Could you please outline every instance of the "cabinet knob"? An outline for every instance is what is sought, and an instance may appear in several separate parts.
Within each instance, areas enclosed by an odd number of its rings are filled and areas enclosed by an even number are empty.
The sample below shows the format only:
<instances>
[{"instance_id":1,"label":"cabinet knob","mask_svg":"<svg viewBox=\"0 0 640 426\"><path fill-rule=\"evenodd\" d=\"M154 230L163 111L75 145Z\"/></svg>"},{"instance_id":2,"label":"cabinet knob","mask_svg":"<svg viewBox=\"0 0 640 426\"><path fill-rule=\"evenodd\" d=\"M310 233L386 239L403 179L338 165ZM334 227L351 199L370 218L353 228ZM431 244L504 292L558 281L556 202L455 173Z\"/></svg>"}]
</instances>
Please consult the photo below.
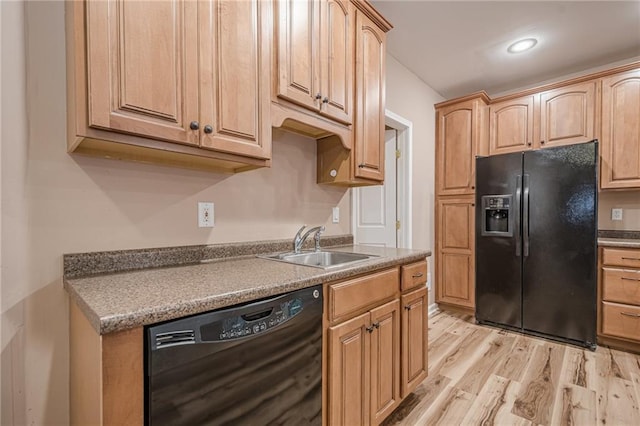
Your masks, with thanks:
<instances>
[{"instance_id":1,"label":"cabinet knob","mask_svg":"<svg viewBox=\"0 0 640 426\"><path fill-rule=\"evenodd\" d=\"M316 100L320 100L322 97L323 96L319 93L317 93L315 97Z\"/></svg>"},{"instance_id":2,"label":"cabinet knob","mask_svg":"<svg viewBox=\"0 0 640 426\"><path fill-rule=\"evenodd\" d=\"M191 130L198 130L199 128L199 122L197 121L192 121L189 126Z\"/></svg>"},{"instance_id":3,"label":"cabinet knob","mask_svg":"<svg viewBox=\"0 0 640 426\"><path fill-rule=\"evenodd\" d=\"M365 328L367 332L372 333L374 329L374 327L373 326L369 326Z\"/></svg>"},{"instance_id":4,"label":"cabinet knob","mask_svg":"<svg viewBox=\"0 0 640 426\"><path fill-rule=\"evenodd\" d=\"M475 186L471 186L471 189L475 189Z\"/></svg>"},{"instance_id":5,"label":"cabinet knob","mask_svg":"<svg viewBox=\"0 0 640 426\"><path fill-rule=\"evenodd\" d=\"M412 309L411 308L409 305L405 305L404 308L404 309L408 311Z\"/></svg>"},{"instance_id":6,"label":"cabinet knob","mask_svg":"<svg viewBox=\"0 0 640 426\"><path fill-rule=\"evenodd\" d=\"M329 98L328 97L324 97L324 100L323 98L322 103L327 104L329 102Z\"/></svg>"},{"instance_id":7,"label":"cabinet knob","mask_svg":"<svg viewBox=\"0 0 640 426\"><path fill-rule=\"evenodd\" d=\"M542 145L546 142L544 140L541 140L540 144Z\"/></svg>"},{"instance_id":8,"label":"cabinet knob","mask_svg":"<svg viewBox=\"0 0 640 426\"><path fill-rule=\"evenodd\" d=\"M211 125L205 125L204 128L204 133L209 134L211 134L213 131L213 129Z\"/></svg>"},{"instance_id":9,"label":"cabinet knob","mask_svg":"<svg viewBox=\"0 0 640 426\"><path fill-rule=\"evenodd\" d=\"M531 140L530 142L529 140L527 143L528 146L531 146L532 144Z\"/></svg>"},{"instance_id":10,"label":"cabinet knob","mask_svg":"<svg viewBox=\"0 0 640 426\"><path fill-rule=\"evenodd\" d=\"M365 166L364 162L363 164L359 164L358 167L360 168L364 168Z\"/></svg>"},{"instance_id":11,"label":"cabinet knob","mask_svg":"<svg viewBox=\"0 0 640 426\"><path fill-rule=\"evenodd\" d=\"M380 327L380 323L378 322L374 323L371 325L377 329Z\"/></svg>"},{"instance_id":12,"label":"cabinet knob","mask_svg":"<svg viewBox=\"0 0 640 426\"><path fill-rule=\"evenodd\" d=\"M337 171L336 169L332 169L329 174L330 174L331 177L336 177L337 175Z\"/></svg>"}]
</instances>

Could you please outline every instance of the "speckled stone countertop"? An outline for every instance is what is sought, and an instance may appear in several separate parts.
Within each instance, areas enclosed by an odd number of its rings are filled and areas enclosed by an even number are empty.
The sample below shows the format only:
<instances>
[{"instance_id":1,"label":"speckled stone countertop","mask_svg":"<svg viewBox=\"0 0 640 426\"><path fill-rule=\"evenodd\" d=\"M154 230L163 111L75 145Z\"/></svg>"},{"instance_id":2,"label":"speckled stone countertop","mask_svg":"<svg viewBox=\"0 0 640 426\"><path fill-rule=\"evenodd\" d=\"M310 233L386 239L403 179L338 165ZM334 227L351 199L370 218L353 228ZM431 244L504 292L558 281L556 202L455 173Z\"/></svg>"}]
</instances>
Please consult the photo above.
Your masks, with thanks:
<instances>
[{"instance_id":1,"label":"speckled stone countertop","mask_svg":"<svg viewBox=\"0 0 640 426\"><path fill-rule=\"evenodd\" d=\"M628 231L606 230L600 230L598 233L598 245L602 247L610 247L633 248L640 248L640 231Z\"/></svg>"},{"instance_id":2,"label":"speckled stone countertop","mask_svg":"<svg viewBox=\"0 0 640 426\"><path fill-rule=\"evenodd\" d=\"M348 245L337 247L331 247L330 250L364 253L378 256L336 269L324 269L296 265L259 258L252 255L203 260L196 264L156 268L81 277L65 274L64 285L73 300L80 308L97 332L104 334L169 320L308 287L325 282L342 279L384 268L420 260L432 254L427 250L394 249L367 246Z\"/></svg>"}]
</instances>

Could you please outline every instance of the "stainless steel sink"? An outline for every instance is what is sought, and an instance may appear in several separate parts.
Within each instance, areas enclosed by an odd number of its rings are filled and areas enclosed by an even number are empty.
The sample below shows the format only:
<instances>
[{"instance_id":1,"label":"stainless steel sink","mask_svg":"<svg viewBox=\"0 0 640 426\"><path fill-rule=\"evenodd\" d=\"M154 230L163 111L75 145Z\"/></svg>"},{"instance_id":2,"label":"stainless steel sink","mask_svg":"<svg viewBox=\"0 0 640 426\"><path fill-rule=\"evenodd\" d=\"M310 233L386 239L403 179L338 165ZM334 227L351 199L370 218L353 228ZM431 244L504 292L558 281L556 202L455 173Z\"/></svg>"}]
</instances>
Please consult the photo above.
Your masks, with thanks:
<instances>
[{"instance_id":1,"label":"stainless steel sink","mask_svg":"<svg viewBox=\"0 0 640 426\"><path fill-rule=\"evenodd\" d=\"M260 255L257 257L294 264L314 267L326 269L331 268L338 267L370 259L377 256L358 253L331 251L317 251L319 252L283 253L268 256Z\"/></svg>"}]
</instances>

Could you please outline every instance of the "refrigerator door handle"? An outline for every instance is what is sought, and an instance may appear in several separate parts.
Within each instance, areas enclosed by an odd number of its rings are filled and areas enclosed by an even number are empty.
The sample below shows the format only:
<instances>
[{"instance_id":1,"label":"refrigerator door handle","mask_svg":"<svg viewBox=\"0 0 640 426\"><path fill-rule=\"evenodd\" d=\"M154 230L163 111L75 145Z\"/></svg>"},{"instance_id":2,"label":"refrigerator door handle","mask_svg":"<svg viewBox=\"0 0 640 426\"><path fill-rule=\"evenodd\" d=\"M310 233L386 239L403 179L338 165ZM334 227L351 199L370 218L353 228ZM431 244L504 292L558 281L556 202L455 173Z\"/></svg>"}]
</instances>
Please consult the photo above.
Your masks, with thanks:
<instances>
[{"instance_id":1,"label":"refrigerator door handle","mask_svg":"<svg viewBox=\"0 0 640 426\"><path fill-rule=\"evenodd\" d=\"M522 213L523 221L523 228L522 232L523 236L523 256L528 258L529 254L530 245L529 232L529 175L524 173L523 178L523 215Z\"/></svg>"},{"instance_id":2,"label":"refrigerator door handle","mask_svg":"<svg viewBox=\"0 0 640 426\"><path fill-rule=\"evenodd\" d=\"M515 251L516 257L520 257L522 249L521 246L520 218L521 212L521 204L522 182L522 176L518 174L516 184L515 204L514 219L514 231L516 238L515 242L516 246Z\"/></svg>"}]
</instances>

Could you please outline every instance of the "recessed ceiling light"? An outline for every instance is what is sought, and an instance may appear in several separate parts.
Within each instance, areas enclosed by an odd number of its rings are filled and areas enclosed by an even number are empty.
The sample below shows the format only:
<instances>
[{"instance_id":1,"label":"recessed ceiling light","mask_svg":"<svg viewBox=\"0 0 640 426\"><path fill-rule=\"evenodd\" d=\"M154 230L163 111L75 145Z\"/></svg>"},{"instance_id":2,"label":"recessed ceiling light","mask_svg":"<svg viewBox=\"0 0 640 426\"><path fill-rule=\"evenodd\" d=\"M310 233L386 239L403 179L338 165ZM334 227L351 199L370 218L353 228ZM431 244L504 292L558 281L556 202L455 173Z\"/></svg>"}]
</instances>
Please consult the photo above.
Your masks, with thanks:
<instances>
[{"instance_id":1,"label":"recessed ceiling light","mask_svg":"<svg viewBox=\"0 0 640 426\"><path fill-rule=\"evenodd\" d=\"M537 40L534 38L526 38L528 39L523 39L515 42L508 47L507 50L510 53L519 53L528 50L532 48L537 44Z\"/></svg>"}]
</instances>

